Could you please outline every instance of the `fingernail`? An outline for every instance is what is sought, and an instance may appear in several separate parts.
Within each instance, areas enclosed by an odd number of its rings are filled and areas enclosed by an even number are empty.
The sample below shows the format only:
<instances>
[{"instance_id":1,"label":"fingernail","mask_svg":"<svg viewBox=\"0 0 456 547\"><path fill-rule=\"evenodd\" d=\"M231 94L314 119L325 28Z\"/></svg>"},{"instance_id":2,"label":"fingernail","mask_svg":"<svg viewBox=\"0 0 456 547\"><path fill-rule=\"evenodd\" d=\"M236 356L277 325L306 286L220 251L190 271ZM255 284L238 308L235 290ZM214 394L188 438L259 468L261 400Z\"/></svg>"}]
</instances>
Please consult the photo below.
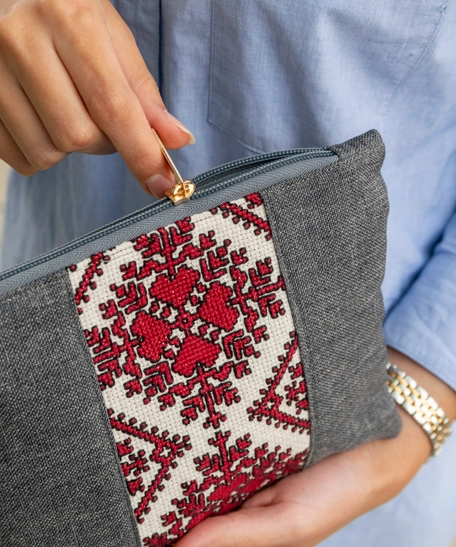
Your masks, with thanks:
<instances>
[{"instance_id":1,"label":"fingernail","mask_svg":"<svg viewBox=\"0 0 456 547\"><path fill-rule=\"evenodd\" d=\"M181 130L190 136L190 140L188 144L195 144L196 140L194 135L190 132L188 128L187 128L176 118L166 110L165 111L165 112L172 122L175 125Z\"/></svg>"},{"instance_id":2,"label":"fingernail","mask_svg":"<svg viewBox=\"0 0 456 547\"><path fill-rule=\"evenodd\" d=\"M164 176L160 174L156 174L151 177L145 181L145 184L152 195L158 199L164 197L166 191L170 189L174 186L174 182L172 182Z\"/></svg>"}]
</instances>

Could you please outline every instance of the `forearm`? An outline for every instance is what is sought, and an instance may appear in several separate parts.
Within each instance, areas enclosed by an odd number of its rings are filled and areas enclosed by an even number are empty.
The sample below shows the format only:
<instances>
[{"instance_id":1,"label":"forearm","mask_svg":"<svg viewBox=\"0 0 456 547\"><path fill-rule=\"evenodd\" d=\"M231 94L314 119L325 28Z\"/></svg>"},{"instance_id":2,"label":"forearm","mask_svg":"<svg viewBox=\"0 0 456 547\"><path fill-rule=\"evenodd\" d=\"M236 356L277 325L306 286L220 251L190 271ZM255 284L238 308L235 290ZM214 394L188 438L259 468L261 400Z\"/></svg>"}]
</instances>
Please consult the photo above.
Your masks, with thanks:
<instances>
[{"instance_id":1,"label":"forearm","mask_svg":"<svg viewBox=\"0 0 456 547\"><path fill-rule=\"evenodd\" d=\"M431 450L431 444L428 436L419 424L402 408L398 407L403 423L402 433L395 439L379 441L371 445L367 445L365 449L371 452L379 481L373 490L372 501L372 507L378 506L379 499L387 501L405 487L429 457ZM451 421L456 420L456 392L432 373L405 355L392 348L388 348L389 360L417 381L438 403L443 409ZM389 448L385 451L375 449L378 443ZM384 469L383 473L377 470Z\"/></svg>"}]
</instances>

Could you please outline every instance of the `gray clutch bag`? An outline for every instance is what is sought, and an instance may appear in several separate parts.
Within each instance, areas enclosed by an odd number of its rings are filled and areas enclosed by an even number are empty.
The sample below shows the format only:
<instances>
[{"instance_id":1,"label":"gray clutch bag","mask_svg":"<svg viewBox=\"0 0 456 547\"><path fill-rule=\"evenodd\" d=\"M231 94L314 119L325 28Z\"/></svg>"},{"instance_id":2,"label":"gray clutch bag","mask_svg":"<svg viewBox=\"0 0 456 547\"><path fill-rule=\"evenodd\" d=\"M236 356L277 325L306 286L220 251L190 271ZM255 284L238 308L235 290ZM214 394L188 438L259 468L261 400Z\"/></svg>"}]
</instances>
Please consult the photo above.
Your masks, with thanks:
<instances>
[{"instance_id":1,"label":"gray clutch bag","mask_svg":"<svg viewBox=\"0 0 456 547\"><path fill-rule=\"evenodd\" d=\"M30 262L0 274L0 545L116 547L170 545L204 518L237 509L247 497L284 476L300 471L329 455L399 433L400 419L385 386L387 355L382 333L383 307L380 289L384 271L388 206L386 191L380 172L385 150L378 132L371 131L341 145L315 149L298 149L250 157L213 169L194 178L196 189L189 200L176 206L168 197ZM182 183L175 193L186 193L191 183Z\"/></svg>"}]
</instances>

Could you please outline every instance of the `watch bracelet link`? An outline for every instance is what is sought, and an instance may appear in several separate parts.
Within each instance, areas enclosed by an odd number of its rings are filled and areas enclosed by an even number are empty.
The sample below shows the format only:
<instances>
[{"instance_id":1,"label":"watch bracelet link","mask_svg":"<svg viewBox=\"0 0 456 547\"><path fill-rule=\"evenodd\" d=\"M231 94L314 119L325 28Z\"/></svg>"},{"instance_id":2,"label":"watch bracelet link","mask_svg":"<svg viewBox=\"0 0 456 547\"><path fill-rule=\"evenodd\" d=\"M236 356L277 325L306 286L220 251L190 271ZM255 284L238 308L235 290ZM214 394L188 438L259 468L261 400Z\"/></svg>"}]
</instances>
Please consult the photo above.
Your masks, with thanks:
<instances>
[{"instance_id":1,"label":"watch bracelet link","mask_svg":"<svg viewBox=\"0 0 456 547\"><path fill-rule=\"evenodd\" d=\"M445 442L451 434L452 430L450 421L443 410L433 398L428 393L425 389L418 385L415 380L393 364L389 362L387 364L387 370L389 377L387 381L387 389L397 403L405 409L421 426L429 437L432 447L431 457L436 456L440 453Z\"/></svg>"}]
</instances>

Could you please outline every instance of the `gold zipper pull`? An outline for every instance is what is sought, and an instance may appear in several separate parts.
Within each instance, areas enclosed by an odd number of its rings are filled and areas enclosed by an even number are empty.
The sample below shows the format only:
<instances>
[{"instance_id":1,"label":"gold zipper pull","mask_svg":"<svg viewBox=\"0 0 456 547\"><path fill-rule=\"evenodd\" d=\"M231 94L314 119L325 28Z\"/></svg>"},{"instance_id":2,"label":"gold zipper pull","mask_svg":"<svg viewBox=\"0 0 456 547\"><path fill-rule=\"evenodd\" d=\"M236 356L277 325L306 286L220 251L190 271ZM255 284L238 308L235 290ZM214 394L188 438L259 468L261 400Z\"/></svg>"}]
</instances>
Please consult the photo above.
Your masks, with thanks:
<instances>
[{"instance_id":1,"label":"gold zipper pull","mask_svg":"<svg viewBox=\"0 0 456 547\"><path fill-rule=\"evenodd\" d=\"M152 130L156 138L160 148L165 158L173 173L177 183L169 190L164 194L176 205L189 201L196 188L195 184L191 180L183 180L168 152L164 146L156 131L152 127Z\"/></svg>"}]
</instances>

